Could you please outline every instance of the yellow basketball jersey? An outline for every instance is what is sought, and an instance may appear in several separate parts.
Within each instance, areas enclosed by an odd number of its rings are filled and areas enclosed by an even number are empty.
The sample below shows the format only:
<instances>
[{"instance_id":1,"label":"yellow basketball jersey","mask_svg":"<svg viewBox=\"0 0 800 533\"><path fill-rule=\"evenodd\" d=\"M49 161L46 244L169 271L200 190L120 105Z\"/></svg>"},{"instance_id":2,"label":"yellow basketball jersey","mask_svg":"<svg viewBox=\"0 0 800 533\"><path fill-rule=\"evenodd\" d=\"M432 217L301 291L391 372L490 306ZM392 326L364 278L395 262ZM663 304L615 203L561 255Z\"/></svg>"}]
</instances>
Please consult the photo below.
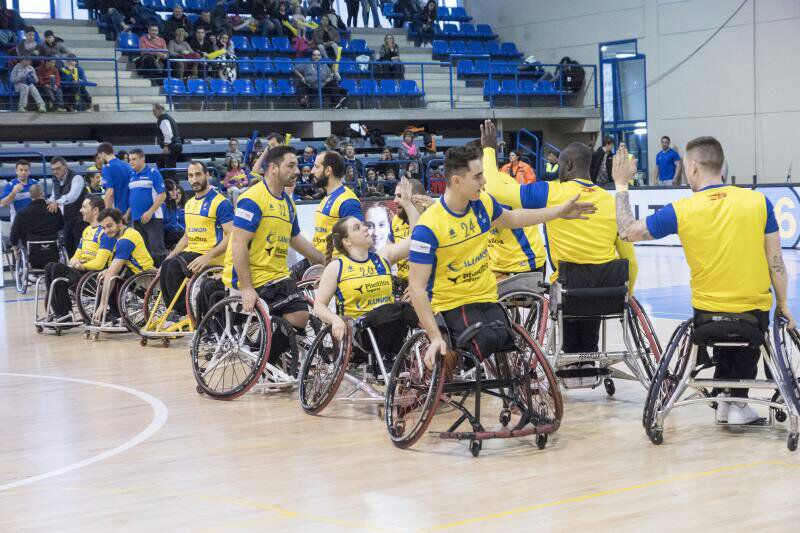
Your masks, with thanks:
<instances>
[{"instance_id":1,"label":"yellow basketball jersey","mask_svg":"<svg viewBox=\"0 0 800 533\"><path fill-rule=\"evenodd\" d=\"M120 259L125 260L125 266L134 274L154 268L154 262L147 249L143 239L138 231L128 226L116 242L113 254L113 260Z\"/></svg>"},{"instance_id":2,"label":"yellow basketball jersey","mask_svg":"<svg viewBox=\"0 0 800 533\"><path fill-rule=\"evenodd\" d=\"M368 258L363 261L358 261L347 256L339 256L336 260L339 264L339 271L336 295L338 303L343 307L345 316L355 319L380 306L393 301L393 287L390 266L386 260L374 252L370 252Z\"/></svg>"},{"instance_id":3,"label":"yellow basketball jersey","mask_svg":"<svg viewBox=\"0 0 800 533\"><path fill-rule=\"evenodd\" d=\"M394 243L410 238L411 231L409 223L403 220L399 215L395 215L391 222L391 226L390 241ZM401 280L407 280L409 265L408 260L402 260L396 263L397 269L397 278Z\"/></svg>"},{"instance_id":4,"label":"yellow basketball jersey","mask_svg":"<svg viewBox=\"0 0 800 533\"><path fill-rule=\"evenodd\" d=\"M188 241L186 251L204 254L219 244L224 236L222 225L233 220L233 210L231 202L216 190L212 189L201 198L193 197L186 202L185 209L186 234ZM211 265L222 265L224 261L224 253L213 260Z\"/></svg>"},{"instance_id":5,"label":"yellow basketball jersey","mask_svg":"<svg viewBox=\"0 0 800 533\"><path fill-rule=\"evenodd\" d=\"M363 216L360 202L354 192L346 186L343 185L337 189L323 199L319 204L315 213L315 229L312 243L323 255L326 251L326 237L331 231L335 223L341 218L348 216L354 216L363 222Z\"/></svg>"}]
</instances>

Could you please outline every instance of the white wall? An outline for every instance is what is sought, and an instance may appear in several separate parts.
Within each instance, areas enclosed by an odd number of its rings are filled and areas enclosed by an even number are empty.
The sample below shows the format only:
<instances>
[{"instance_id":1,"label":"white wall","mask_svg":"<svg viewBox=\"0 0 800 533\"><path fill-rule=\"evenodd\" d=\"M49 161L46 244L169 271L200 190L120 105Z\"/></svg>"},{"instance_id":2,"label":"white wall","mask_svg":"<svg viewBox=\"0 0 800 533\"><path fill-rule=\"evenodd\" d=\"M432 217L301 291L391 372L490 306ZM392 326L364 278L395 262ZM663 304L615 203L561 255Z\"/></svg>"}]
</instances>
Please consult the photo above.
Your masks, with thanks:
<instances>
[{"instance_id":1,"label":"white wall","mask_svg":"<svg viewBox=\"0 0 800 533\"><path fill-rule=\"evenodd\" d=\"M800 176L800 54L800 0L747 0L745 6L711 42L685 64L648 90L649 148L652 170L661 135L669 135L680 150L691 137L713 135L723 143L732 175L749 180L753 173L759 174L759 181L784 181L790 163L794 161L795 175ZM739 6L743 0L591 0L464 0L475 21L491 23L504 40L514 41L525 54L534 54L541 62L552 63L567 55L582 63L597 64L599 42L639 38L639 51L647 55L647 74L649 83L685 58L714 32Z\"/></svg>"}]
</instances>

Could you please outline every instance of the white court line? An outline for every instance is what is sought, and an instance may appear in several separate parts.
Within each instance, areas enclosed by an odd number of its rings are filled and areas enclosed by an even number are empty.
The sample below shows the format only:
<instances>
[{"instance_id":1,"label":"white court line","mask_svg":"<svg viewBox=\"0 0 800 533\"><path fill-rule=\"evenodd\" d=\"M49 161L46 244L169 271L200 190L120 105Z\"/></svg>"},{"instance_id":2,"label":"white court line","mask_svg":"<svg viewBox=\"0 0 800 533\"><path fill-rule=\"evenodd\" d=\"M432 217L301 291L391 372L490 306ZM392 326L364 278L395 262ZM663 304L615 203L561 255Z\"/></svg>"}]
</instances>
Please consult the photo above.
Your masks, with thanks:
<instances>
[{"instance_id":1,"label":"white court line","mask_svg":"<svg viewBox=\"0 0 800 533\"><path fill-rule=\"evenodd\" d=\"M165 423L168 417L168 409L160 400L146 393L124 386L95 381L62 377L30 374L0 373L0 376L19 377L70 382L102 387L118 390L137 397L148 403L153 409L153 417L149 425L141 432L121 445L76 463L41 474L0 485L0 492L26 485L57 476L85 467L126 451L138 445L156 433Z\"/></svg>"}]
</instances>

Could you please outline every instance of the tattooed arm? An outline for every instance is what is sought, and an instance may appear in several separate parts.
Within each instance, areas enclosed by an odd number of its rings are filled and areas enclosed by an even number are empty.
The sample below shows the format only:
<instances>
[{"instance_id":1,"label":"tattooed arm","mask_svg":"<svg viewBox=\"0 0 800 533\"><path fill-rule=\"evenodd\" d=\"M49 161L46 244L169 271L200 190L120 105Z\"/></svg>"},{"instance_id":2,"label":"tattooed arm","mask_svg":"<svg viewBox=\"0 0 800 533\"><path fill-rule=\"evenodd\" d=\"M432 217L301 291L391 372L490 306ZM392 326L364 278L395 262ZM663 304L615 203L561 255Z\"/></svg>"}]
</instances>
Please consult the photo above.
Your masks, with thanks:
<instances>
[{"instance_id":1,"label":"tattooed arm","mask_svg":"<svg viewBox=\"0 0 800 533\"><path fill-rule=\"evenodd\" d=\"M630 242L634 242L648 240L653 240L654 238L649 232L644 220L635 220L630 204L629 194L627 190L624 191L618 191L616 195L616 215L619 235L622 240Z\"/></svg>"},{"instance_id":2,"label":"tattooed arm","mask_svg":"<svg viewBox=\"0 0 800 533\"><path fill-rule=\"evenodd\" d=\"M780 238L778 232L774 232L766 235L765 244L765 251L768 263L770 275L775 296L777 306L789 322L789 327L792 328L796 325L789 309L787 297L787 288L788 282L786 268L782 256Z\"/></svg>"}]
</instances>

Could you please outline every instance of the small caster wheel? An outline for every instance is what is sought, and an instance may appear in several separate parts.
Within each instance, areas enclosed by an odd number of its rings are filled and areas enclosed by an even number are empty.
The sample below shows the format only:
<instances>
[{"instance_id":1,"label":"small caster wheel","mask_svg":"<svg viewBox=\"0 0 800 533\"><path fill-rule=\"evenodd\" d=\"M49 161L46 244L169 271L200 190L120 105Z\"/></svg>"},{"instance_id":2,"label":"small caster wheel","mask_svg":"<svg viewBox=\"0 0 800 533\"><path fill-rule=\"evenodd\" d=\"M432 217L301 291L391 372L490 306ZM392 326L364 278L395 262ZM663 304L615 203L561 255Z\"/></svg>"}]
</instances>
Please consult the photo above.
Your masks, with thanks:
<instances>
[{"instance_id":1,"label":"small caster wheel","mask_svg":"<svg viewBox=\"0 0 800 533\"><path fill-rule=\"evenodd\" d=\"M478 457L482 447L482 441L472 440L470 443L470 450L473 456L474 457Z\"/></svg>"},{"instance_id":2,"label":"small caster wheel","mask_svg":"<svg viewBox=\"0 0 800 533\"><path fill-rule=\"evenodd\" d=\"M38 325L34 327L36 328L37 333L42 333L43 331L43 327Z\"/></svg>"},{"instance_id":3,"label":"small caster wheel","mask_svg":"<svg viewBox=\"0 0 800 533\"><path fill-rule=\"evenodd\" d=\"M612 379L608 378L604 378L604 386L606 391L609 396L613 396L615 393L615 385Z\"/></svg>"},{"instance_id":4,"label":"small caster wheel","mask_svg":"<svg viewBox=\"0 0 800 533\"><path fill-rule=\"evenodd\" d=\"M144 347L147 346L148 342L148 339L143 337L141 337L139 342L140 346Z\"/></svg>"},{"instance_id":5,"label":"small caster wheel","mask_svg":"<svg viewBox=\"0 0 800 533\"><path fill-rule=\"evenodd\" d=\"M405 424L404 420L399 420L394 423L393 428L396 436L398 437L403 435L405 431Z\"/></svg>"},{"instance_id":6,"label":"small caster wheel","mask_svg":"<svg viewBox=\"0 0 800 533\"><path fill-rule=\"evenodd\" d=\"M500 414L499 420L500 424L504 427L506 427L510 421L511 417L511 411L508 409L503 409Z\"/></svg>"},{"instance_id":7,"label":"small caster wheel","mask_svg":"<svg viewBox=\"0 0 800 533\"><path fill-rule=\"evenodd\" d=\"M90 336L90 340L93 342L95 342L97 341L99 337L99 333L92 333Z\"/></svg>"},{"instance_id":8,"label":"small caster wheel","mask_svg":"<svg viewBox=\"0 0 800 533\"><path fill-rule=\"evenodd\" d=\"M204 393L204 391L201 386L197 385L196 388L196 392L201 395L205 394Z\"/></svg>"},{"instance_id":9,"label":"small caster wheel","mask_svg":"<svg viewBox=\"0 0 800 533\"><path fill-rule=\"evenodd\" d=\"M541 450L545 448L547 444L548 439L548 435L546 434L538 434L536 440L537 447Z\"/></svg>"},{"instance_id":10,"label":"small caster wheel","mask_svg":"<svg viewBox=\"0 0 800 533\"><path fill-rule=\"evenodd\" d=\"M166 338L164 338L163 337L162 342L163 347L168 348L170 345L170 339Z\"/></svg>"},{"instance_id":11,"label":"small caster wheel","mask_svg":"<svg viewBox=\"0 0 800 533\"><path fill-rule=\"evenodd\" d=\"M787 441L787 447L790 451L794 451L797 449L798 443L798 433L794 432L795 433L790 433L790 434Z\"/></svg>"},{"instance_id":12,"label":"small caster wheel","mask_svg":"<svg viewBox=\"0 0 800 533\"><path fill-rule=\"evenodd\" d=\"M89 331L86 331L84 334L85 339L89 339L91 334Z\"/></svg>"},{"instance_id":13,"label":"small caster wheel","mask_svg":"<svg viewBox=\"0 0 800 533\"><path fill-rule=\"evenodd\" d=\"M787 420L787 416L785 411L778 409L780 410L776 410L775 415L776 422L777 421L782 423Z\"/></svg>"},{"instance_id":14,"label":"small caster wheel","mask_svg":"<svg viewBox=\"0 0 800 533\"><path fill-rule=\"evenodd\" d=\"M62 334L62 329L60 328L55 328L55 332L56 336L61 336Z\"/></svg>"},{"instance_id":15,"label":"small caster wheel","mask_svg":"<svg viewBox=\"0 0 800 533\"><path fill-rule=\"evenodd\" d=\"M663 444L663 435L662 430L658 429L651 429L649 435L650 439L653 444L658 445Z\"/></svg>"}]
</instances>

